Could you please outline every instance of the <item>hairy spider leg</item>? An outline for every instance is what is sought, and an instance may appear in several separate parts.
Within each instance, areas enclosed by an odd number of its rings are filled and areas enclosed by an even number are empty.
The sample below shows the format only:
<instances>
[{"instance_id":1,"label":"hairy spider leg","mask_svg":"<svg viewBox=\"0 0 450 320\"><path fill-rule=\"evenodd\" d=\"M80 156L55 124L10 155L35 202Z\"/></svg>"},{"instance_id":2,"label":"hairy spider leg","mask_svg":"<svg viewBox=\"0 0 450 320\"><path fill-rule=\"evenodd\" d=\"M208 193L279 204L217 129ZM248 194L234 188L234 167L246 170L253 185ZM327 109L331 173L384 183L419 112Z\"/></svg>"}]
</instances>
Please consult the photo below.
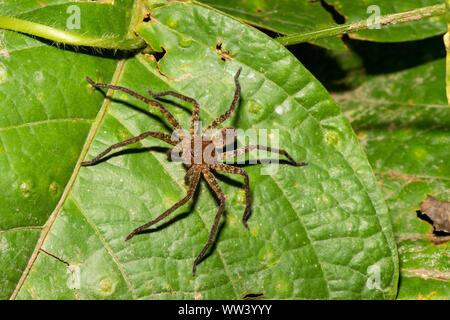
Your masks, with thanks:
<instances>
[{"instance_id":1,"label":"hairy spider leg","mask_svg":"<svg viewBox=\"0 0 450 320\"><path fill-rule=\"evenodd\" d=\"M199 114L200 108L199 104L195 99L173 91L166 91L158 93L155 93L148 89L147 91L152 97L156 99L157 98L169 95L175 97L179 99L187 102L193 104L193 109L190 126L190 132L191 138L194 134L195 128L195 123L199 121Z\"/></svg>"},{"instance_id":2,"label":"hairy spider leg","mask_svg":"<svg viewBox=\"0 0 450 320\"><path fill-rule=\"evenodd\" d=\"M211 138L211 139L216 147L218 149L222 148L222 149L226 146L231 144L232 143L234 144L237 139L237 133L236 129L230 126L229 126L219 129ZM232 135L230 137L230 133L231 131Z\"/></svg>"},{"instance_id":3,"label":"hairy spider leg","mask_svg":"<svg viewBox=\"0 0 450 320\"><path fill-rule=\"evenodd\" d=\"M308 164L305 162L296 162L288 153L288 152L282 149L279 149L266 146L257 144L258 145L248 145L244 147L234 150L223 153L220 156L220 160L224 160L237 157L238 156L249 152L256 149L263 150L271 152L278 153L285 156L293 165L298 166L305 166Z\"/></svg>"},{"instance_id":4,"label":"hairy spider leg","mask_svg":"<svg viewBox=\"0 0 450 320\"><path fill-rule=\"evenodd\" d=\"M244 177L244 185L243 185L245 193L246 201L246 205L242 221L245 228L249 230L249 228L247 222L248 217L250 213L251 203L250 189L249 180L248 174L243 169L229 165L223 164L214 164L210 166L212 167L211 168L217 171L234 174L240 175Z\"/></svg>"},{"instance_id":5,"label":"hairy spider leg","mask_svg":"<svg viewBox=\"0 0 450 320\"><path fill-rule=\"evenodd\" d=\"M189 185L190 181L190 177L194 172L196 168L195 166L191 166L186 173L184 177L185 183L185 184Z\"/></svg>"},{"instance_id":6,"label":"hairy spider leg","mask_svg":"<svg viewBox=\"0 0 450 320\"><path fill-rule=\"evenodd\" d=\"M234 96L231 104L228 110L223 114L217 118L208 126L204 132L203 136L209 136L211 130L216 128L227 119L230 117L234 110L240 97L241 87L238 79L242 69L241 67L237 72L234 77L236 87Z\"/></svg>"},{"instance_id":7,"label":"hairy spider leg","mask_svg":"<svg viewBox=\"0 0 450 320\"><path fill-rule=\"evenodd\" d=\"M174 211L183 205L192 198L198 185L199 180L201 176L201 171L194 171L193 176L188 189L186 196L171 207L159 216L153 220L139 227L134 230L127 236L126 241L130 239L136 234L151 226L160 221L168 216Z\"/></svg>"},{"instance_id":8,"label":"hairy spider leg","mask_svg":"<svg viewBox=\"0 0 450 320\"><path fill-rule=\"evenodd\" d=\"M202 172L205 179L217 196L220 202L218 211L217 211L211 231L206 244L201 251L197 257L194 262L192 271L192 275L195 275L197 266L205 254L208 249L214 241L217 231L220 220L225 208L225 195L213 174L208 169L204 169Z\"/></svg>"},{"instance_id":9,"label":"hairy spider leg","mask_svg":"<svg viewBox=\"0 0 450 320\"><path fill-rule=\"evenodd\" d=\"M150 105L158 107L161 112L174 129L179 130L183 133L183 129L175 118L160 102L153 100L147 98L127 88L120 86L113 85L102 83L97 83L93 81L93 80L86 76L87 81L94 87L101 87L116 90L122 91Z\"/></svg>"},{"instance_id":10,"label":"hairy spider leg","mask_svg":"<svg viewBox=\"0 0 450 320\"><path fill-rule=\"evenodd\" d=\"M172 145L175 143L171 141L171 137L168 135L164 133L158 132L145 132L136 137L125 140L115 144L109 147L99 154L96 157L89 161L85 161L80 164L83 166L87 166L95 164L97 162L104 156L113 150L122 146L135 143L149 136L159 139L163 141Z\"/></svg>"}]
</instances>

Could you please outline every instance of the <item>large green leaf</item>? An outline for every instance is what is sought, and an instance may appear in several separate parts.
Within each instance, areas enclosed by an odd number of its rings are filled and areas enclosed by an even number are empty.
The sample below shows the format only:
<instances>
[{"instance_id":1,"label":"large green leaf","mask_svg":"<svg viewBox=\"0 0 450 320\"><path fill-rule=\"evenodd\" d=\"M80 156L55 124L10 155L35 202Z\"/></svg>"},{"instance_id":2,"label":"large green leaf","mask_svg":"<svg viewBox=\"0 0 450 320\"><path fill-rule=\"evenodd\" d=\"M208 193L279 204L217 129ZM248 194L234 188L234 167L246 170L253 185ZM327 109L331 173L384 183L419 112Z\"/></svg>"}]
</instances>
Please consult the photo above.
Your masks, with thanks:
<instances>
[{"instance_id":1,"label":"large green leaf","mask_svg":"<svg viewBox=\"0 0 450 320\"><path fill-rule=\"evenodd\" d=\"M91 71L76 61L64 88L71 88L78 82L80 90L61 95L67 113L88 109L92 119L104 96L83 82L84 75L126 86L143 94L148 87L155 91L171 89L199 99L203 121L208 122L228 108L234 90L233 75L241 66L242 100L235 116L226 123L245 129L279 129L280 144L299 160L306 160L310 165L300 168L287 165L270 175L263 174L259 165L246 167L250 177L253 200L248 232L240 222L244 204L239 179L231 176L222 177L220 182L227 195L227 212L214 248L199 266L195 278L190 272L195 257L206 241L217 207L214 197L202 182L194 204L184 206L172 221L125 242L124 238L134 228L155 217L183 196L186 189L183 180L185 169L178 163L168 162L162 143L149 139L92 167L79 168L79 161L75 164L81 145L76 146L68 128L59 134L50 135L52 128L31 135L63 146L72 157L64 169L65 178L57 184L66 187L57 206L55 201L38 215L36 207L28 207L29 217L39 216L32 226L41 226L48 217L37 246L16 290L18 299L157 298L241 298L250 293L263 293L265 298L392 298L396 295L397 271L396 249L386 208L369 165L348 122L320 83L284 48L260 32L218 12L197 4L171 2L152 11L152 21L138 25L136 30L156 51L163 47L166 53L157 64L153 56L140 54L119 62L113 76L98 64ZM169 132L159 112L122 93L115 93L113 100L105 99L95 121L89 120L90 127L77 131L76 137L82 141L87 137L80 157L90 159L109 145L148 130ZM66 155L51 157L51 146L39 145L41 158L36 158L37 164L52 163L44 172L56 173ZM187 127L191 106L177 102L165 104ZM20 183L15 194L0 197L13 200L24 194L32 194L40 204L45 195L31 193L34 184ZM20 156L34 150L30 144L35 141L26 136L27 142L18 152ZM27 226L6 220L2 230ZM48 57L34 54L29 60L38 65ZM23 73L38 91L52 86L41 87L38 81ZM9 163L10 150L4 147L4 163ZM22 103L17 105L16 110L35 110ZM16 217L8 208L1 217ZM23 263L26 252L14 262ZM227 54L221 57L218 42ZM14 35L24 43L25 35ZM113 67L115 60L104 60ZM52 62L64 60L54 56ZM60 51L64 54L85 55Z\"/></svg>"},{"instance_id":2,"label":"large green leaf","mask_svg":"<svg viewBox=\"0 0 450 320\"><path fill-rule=\"evenodd\" d=\"M423 19L412 19L414 20L395 24L390 24L386 26L380 25L371 29L363 30L349 35L353 38L384 42L398 42L422 39L439 34L443 34L446 30L445 16L440 16ZM404 12L410 10L440 4L442 4L442 0L414 0L402 1L380 0L366 0L362 1L346 0L326 0L326 2L333 6L338 12L344 16L347 22L353 22L367 19L372 22L376 22L376 16L383 16L396 13Z\"/></svg>"},{"instance_id":3,"label":"large green leaf","mask_svg":"<svg viewBox=\"0 0 450 320\"><path fill-rule=\"evenodd\" d=\"M282 34L287 35L316 30L336 25L331 15L324 9L319 1L314 2L306 0L279 0L275 1L271 0L254 1L238 0L202 0L201 2L205 3L241 19L246 22L253 25ZM326 39L315 40L314 43L329 49L336 50L346 50L346 46L339 37L331 37Z\"/></svg>"},{"instance_id":4,"label":"large green leaf","mask_svg":"<svg viewBox=\"0 0 450 320\"><path fill-rule=\"evenodd\" d=\"M351 93L340 94L335 96L355 128L378 178L389 207L394 226L395 237L399 248L401 273L398 299L450 299L450 273L448 253L448 237L440 237L432 233L432 227L429 223L418 218L416 211L428 193L442 200L450 200L450 169L448 165L450 134L450 109L446 100L445 81L445 58L389 75L381 75L368 78L365 83Z\"/></svg>"},{"instance_id":5,"label":"large green leaf","mask_svg":"<svg viewBox=\"0 0 450 320\"><path fill-rule=\"evenodd\" d=\"M9 298L27 264L37 240L40 230L54 209L72 173L87 135L102 102L102 95L92 95L92 91L82 77L87 74L92 74L109 82L117 64L114 60L79 52L64 50L11 31L0 31L1 48L0 63L0 93L1 97L0 110L0 208L0 257L0 298ZM78 5L82 11L82 22L80 32L86 34L114 33L118 35L125 35L129 26L122 21L130 19L130 13L125 7L83 3ZM36 1L1 2L0 13L39 22L46 22L57 13L60 20L52 19L52 24L65 28L69 1L49 1L45 7L40 6ZM100 11L106 19L118 21L112 28L97 18Z\"/></svg>"}]
</instances>

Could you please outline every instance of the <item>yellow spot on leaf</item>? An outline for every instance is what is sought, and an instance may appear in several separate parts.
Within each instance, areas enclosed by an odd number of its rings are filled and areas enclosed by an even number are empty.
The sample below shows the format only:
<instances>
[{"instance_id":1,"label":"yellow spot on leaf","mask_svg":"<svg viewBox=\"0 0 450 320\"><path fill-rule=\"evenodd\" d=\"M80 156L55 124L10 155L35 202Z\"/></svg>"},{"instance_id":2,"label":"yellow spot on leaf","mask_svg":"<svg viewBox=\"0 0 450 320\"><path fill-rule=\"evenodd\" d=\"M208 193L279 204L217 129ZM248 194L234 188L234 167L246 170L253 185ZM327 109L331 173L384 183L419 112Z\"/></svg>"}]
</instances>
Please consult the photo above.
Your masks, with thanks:
<instances>
[{"instance_id":1,"label":"yellow spot on leaf","mask_svg":"<svg viewBox=\"0 0 450 320\"><path fill-rule=\"evenodd\" d=\"M59 188L59 184L57 182L53 181L49 186L49 192L54 195L58 194Z\"/></svg>"},{"instance_id":2,"label":"yellow spot on leaf","mask_svg":"<svg viewBox=\"0 0 450 320\"><path fill-rule=\"evenodd\" d=\"M173 29L177 27L178 23L178 21L172 18L169 18L167 21L167 25L168 27Z\"/></svg>"},{"instance_id":3,"label":"yellow spot on leaf","mask_svg":"<svg viewBox=\"0 0 450 320\"><path fill-rule=\"evenodd\" d=\"M180 46L185 48L190 46L192 43L192 39L184 36L181 36L179 40L179 44Z\"/></svg>"},{"instance_id":4,"label":"yellow spot on leaf","mask_svg":"<svg viewBox=\"0 0 450 320\"><path fill-rule=\"evenodd\" d=\"M109 296L110 295L114 293L116 285L115 283L108 279L104 279L99 282L99 288L102 294Z\"/></svg>"},{"instance_id":5,"label":"yellow spot on leaf","mask_svg":"<svg viewBox=\"0 0 450 320\"><path fill-rule=\"evenodd\" d=\"M246 107L249 112L255 114L259 114L261 112L262 108L262 106L257 102L253 100L249 100Z\"/></svg>"},{"instance_id":6,"label":"yellow spot on leaf","mask_svg":"<svg viewBox=\"0 0 450 320\"><path fill-rule=\"evenodd\" d=\"M415 153L416 156L420 158L423 157L424 153L425 155L425 150L421 149L416 149L414 153Z\"/></svg>"},{"instance_id":7,"label":"yellow spot on leaf","mask_svg":"<svg viewBox=\"0 0 450 320\"><path fill-rule=\"evenodd\" d=\"M20 183L20 190L25 198L29 197L30 193L32 189L32 187L31 182L27 181Z\"/></svg>"},{"instance_id":8,"label":"yellow spot on leaf","mask_svg":"<svg viewBox=\"0 0 450 320\"><path fill-rule=\"evenodd\" d=\"M339 137L337 133L335 132L328 132L325 135L327 143L332 144L332 145L337 146L339 142Z\"/></svg>"}]
</instances>

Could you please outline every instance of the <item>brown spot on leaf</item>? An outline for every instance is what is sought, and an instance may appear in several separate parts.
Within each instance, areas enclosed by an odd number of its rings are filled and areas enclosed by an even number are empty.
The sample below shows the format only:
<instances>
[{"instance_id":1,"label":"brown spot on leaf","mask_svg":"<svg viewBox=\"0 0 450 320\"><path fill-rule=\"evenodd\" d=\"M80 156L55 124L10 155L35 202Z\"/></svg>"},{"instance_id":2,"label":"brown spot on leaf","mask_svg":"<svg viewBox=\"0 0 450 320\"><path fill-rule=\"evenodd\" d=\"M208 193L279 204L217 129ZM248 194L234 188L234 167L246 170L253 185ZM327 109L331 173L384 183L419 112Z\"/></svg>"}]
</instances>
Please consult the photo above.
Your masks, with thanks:
<instances>
[{"instance_id":1,"label":"brown spot on leaf","mask_svg":"<svg viewBox=\"0 0 450 320\"><path fill-rule=\"evenodd\" d=\"M393 179L403 179L407 185L413 182L422 182L423 180L413 175L409 175L400 173L395 171L390 171L386 173L383 173L383 176L387 175Z\"/></svg>"},{"instance_id":2,"label":"brown spot on leaf","mask_svg":"<svg viewBox=\"0 0 450 320\"><path fill-rule=\"evenodd\" d=\"M418 300L428 300L432 298L436 293L436 291L433 291L428 294L424 296L421 294L418 295Z\"/></svg>"},{"instance_id":3,"label":"brown spot on leaf","mask_svg":"<svg viewBox=\"0 0 450 320\"><path fill-rule=\"evenodd\" d=\"M426 279L432 279L437 281L441 281L448 282L450 279L450 273L448 272L443 272L438 270L432 269L421 268L415 269L411 269L401 268L400 271L403 272L406 277L416 277Z\"/></svg>"},{"instance_id":4,"label":"brown spot on leaf","mask_svg":"<svg viewBox=\"0 0 450 320\"><path fill-rule=\"evenodd\" d=\"M435 198L428 194L426 200L420 203L420 212L418 212L419 218L421 214L422 215L426 215L430 220L435 232L450 233L450 202L446 201L442 201Z\"/></svg>"}]
</instances>

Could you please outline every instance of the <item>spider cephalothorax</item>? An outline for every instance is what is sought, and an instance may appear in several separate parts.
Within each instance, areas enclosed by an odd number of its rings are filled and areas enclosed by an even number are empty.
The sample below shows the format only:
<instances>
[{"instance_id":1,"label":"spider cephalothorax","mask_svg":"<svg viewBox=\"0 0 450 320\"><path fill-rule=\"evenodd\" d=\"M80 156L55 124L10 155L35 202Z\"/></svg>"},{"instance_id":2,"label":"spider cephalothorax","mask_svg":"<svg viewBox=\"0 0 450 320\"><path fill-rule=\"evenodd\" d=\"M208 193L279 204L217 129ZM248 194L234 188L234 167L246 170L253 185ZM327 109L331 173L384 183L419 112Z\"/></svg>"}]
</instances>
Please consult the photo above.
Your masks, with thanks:
<instances>
[{"instance_id":1,"label":"spider cephalothorax","mask_svg":"<svg viewBox=\"0 0 450 320\"><path fill-rule=\"evenodd\" d=\"M139 227L130 233L126 239L128 240L138 233L164 219L192 198L202 175L218 198L220 204L207 242L194 261L192 274L195 275L197 266L214 240L221 216L225 209L225 195L211 170L239 175L243 176L246 201L246 206L242 220L244 226L248 229L247 219L250 212L250 204L251 206L249 178L244 169L221 162L257 149L283 154L294 166L305 166L305 162L296 162L286 151L256 144L229 151L223 151L224 146L229 146L236 138L236 130L230 127L226 127L219 130L215 129L229 118L237 105L240 95L241 88L238 79L242 69L239 69L234 77L236 86L235 93L230 108L223 114L216 119L202 132L199 125L199 105L196 100L173 91L167 91L159 93L147 92L155 99L159 97L170 95L193 104L193 109L189 135L184 131L178 122L168 110L158 101L149 99L124 87L95 82L86 76L88 81L95 87L100 87L123 91L148 104L158 107L175 131L171 136L165 133L149 131L127 140L118 143L111 146L91 160L80 164L86 166L94 164L113 149L137 142L149 136L159 139L173 146L169 151L172 161L181 161L189 168L184 179L189 186L186 196L153 220Z\"/></svg>"}]
</instances>

